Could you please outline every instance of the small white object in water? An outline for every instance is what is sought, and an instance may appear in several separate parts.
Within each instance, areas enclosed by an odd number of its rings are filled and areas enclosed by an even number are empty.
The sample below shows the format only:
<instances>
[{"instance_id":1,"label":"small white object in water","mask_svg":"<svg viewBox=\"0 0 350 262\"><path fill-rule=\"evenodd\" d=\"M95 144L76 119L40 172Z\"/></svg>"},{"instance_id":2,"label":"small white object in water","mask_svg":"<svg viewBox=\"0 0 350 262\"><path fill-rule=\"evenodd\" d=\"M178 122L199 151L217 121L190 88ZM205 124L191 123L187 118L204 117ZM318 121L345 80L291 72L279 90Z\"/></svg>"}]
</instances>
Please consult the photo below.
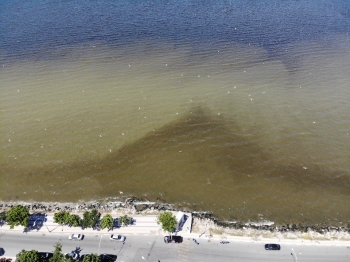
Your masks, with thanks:
<instances>
[{"instance_id":1,"label":"small white object in water","mask_svg":"<svg viewBox=\"0 0 350 262\"><path fill-rule=\"evenodd\" d=\"M113 150L109 149L110 152L113 152L111 151Z\"/></svg>"},{"instance_id":2,"label":"small white object in water","mask_svg":"<svg viewBox=\"0 0 350 262\"><path fill-rule=\"evenodd\" d=\"M220 113L217 114L220 115Z\"/></svg>"},{"instance_id":3,"label":"small white object in water","mask_svg":"<svg viewBox=\"0 0 350 262\"><path fill-rule=\"evenodd\" d=\"M100 139L102 136L103 135L100 135Z\"/></svg>"},{"instance_id":4,"label":"small white object in water","mask_svg":"<svg viewBox=\"0 0 350 262\"><path fill-rule=\"evenodd\" d=\"M121 134L124 136L124 133Z\"/></svg>"},{"instance_id":5,"label":"small white object in water","mask_svg":"<svg viewBox=\"0 0 350 262\"><path fill-rule=\"evenodd\" d=\"M307 167L303 167L303 169L307 169Z\"/></svg>"},{"instance_id":6,"label":"small white object in water","mask_svg":"<svg viewBox=\"0 0 350 262\"><path fill-rule=\"evenodd\" d=\"M198 79L200 76L201 75L198 75Z\"/></svg>"},{"instance_id":7,"label":"small white object in water","mask_svg":"<svg viewBox=\"0 0 350 262\"><path fill-rule=\"evenodd\" d=\"M317 122L314 121L313 123L315 124Z\"/></svg>"},{"instance_id":8,"label":"small white object in water","mask_svg":"<svg viewBox=\"0 0 350 262\"><path fill-rule=\"evenodd\" d=\"M166 67L168 64L165 64Z\"/></svg>"},{"instance_id":9,"label":"small white object in water","mask_svg":"<svg viewBox=\"0 0 350 262\"><path fill-rule=\"evenodd\" d=\"M229 93L230 93L230 91L226 92Z\"/></svg>"},{"instance_id":10,"label":"small white object in water","mask_svg":"<svg viewBox=\"0 0 350 262\"><path fill-rule=\"evenodd\" d=\"M254 99L250 98L251 101Z\"/></svg>"},{"instance_id":11,"label":"small white object in water","mask_svg":"<svg viewBox=\"0 0 350 262\"><path fill-rule=\"evenodd\" d=\"M118 192L121 194L123 194L123 192L121 191Z\"/></svg>"},{"instance_id":12,"label":"small white object in water","mask_svg":"<svg viewBox=\"0 0 350 262\"><path fill-rule=\"evenodd\" d=\"M234 89L236 89L236 86L234 86Z\"/></svg>"}]
</instances>

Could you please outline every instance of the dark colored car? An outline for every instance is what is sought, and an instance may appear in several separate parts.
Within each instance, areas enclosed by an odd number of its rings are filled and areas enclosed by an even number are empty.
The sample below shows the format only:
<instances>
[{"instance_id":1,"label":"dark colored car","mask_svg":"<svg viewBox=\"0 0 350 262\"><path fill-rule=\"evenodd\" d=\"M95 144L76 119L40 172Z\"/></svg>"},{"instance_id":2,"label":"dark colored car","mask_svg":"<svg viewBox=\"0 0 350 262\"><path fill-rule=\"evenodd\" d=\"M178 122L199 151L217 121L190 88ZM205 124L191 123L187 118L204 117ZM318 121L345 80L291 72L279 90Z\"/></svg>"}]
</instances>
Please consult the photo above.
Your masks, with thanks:
<instances>
[{"instance_id":1,"label":"dark colored car","mask_svg":"<svg viewBox=\"0 0 350 262\"><path fill-rule=\"evenodd\" d=\"M43 262L49 262L49 259L53 257L53 253L49 252L38 252L39 258L40 261Z\"/></svg>"},{"instance_id":2,"label":"dark colored car","mask_svg":"<svg viewBox=\"0 0 350 262\"><path fill-rule=\"evenodd\" d=\"M83 261L86 255L87 257L87 254L86 254L84 254L79 257L79 261Z\"/></svg>"},{"instance_id":3,"label":"dark colored car","mask_svg":"<svg viewBox=\"0 0 350 262\"><path fill-rule=\"evenodd\" d=\"M109 254L101 254L100 257L101 258L101 262L113 262L117 261L117 255Z\"/></svg>"},{"instance_id":4,"label":"dark colored car","mask_svg":"<svg viewBox=\"0 0 350 262\"><path fill-rule=\"evenodd\" d=\"M167 243L182 243L183 241L183 237L179 236L165 236L164 238L164 242Z\"/></svg>"},{"instance_id":5,"label":"dark colored car","mask_svg":"<svg viewBox=\"0 0 350 262\"><path fill-rule=\"evenodd\" d=\"M280 250L280 245L278 244L265 244L265 250Z\"/></svg>"}]
</instances>

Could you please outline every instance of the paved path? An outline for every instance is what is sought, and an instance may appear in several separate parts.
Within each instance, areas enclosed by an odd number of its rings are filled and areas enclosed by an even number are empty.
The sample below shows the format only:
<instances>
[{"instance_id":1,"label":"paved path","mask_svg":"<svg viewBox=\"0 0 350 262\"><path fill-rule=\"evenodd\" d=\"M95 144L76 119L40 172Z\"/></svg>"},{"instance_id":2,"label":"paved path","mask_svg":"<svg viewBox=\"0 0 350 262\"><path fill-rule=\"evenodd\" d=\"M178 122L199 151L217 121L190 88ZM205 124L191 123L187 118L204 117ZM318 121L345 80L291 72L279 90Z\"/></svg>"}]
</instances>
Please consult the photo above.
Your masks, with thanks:
<instances>
[{"instance_id":1,"label":"paved path","mask_svg":"<svg viewBox=\"0 0 350 262\"><path fill-rule=\"evenodd\" d=\"M106 229L102 230L94 230L90 228L82 230L80 227L75 227L61 226L53 222L53 215L50 214L45 217L37 217L32 219L30 223L34 229L30 230L25 234L57 234L82 233L86 235L107 235L111 234L132 235L154 235L154 236L167 234L161 230L161 226L157 224L157 216L151 215L142 216L140 215L132 215L135 221L134 224L126 227L114 228L112 232ZM263 244L268 242L273 243L298 245L331 246L346 246L350 248L350 241L317 241L297 239L298 240L282 239L267 239L260 237L255 238L230 236L223 237L219 235L210 236L210 235L186 232L181 232L178 234L184 237L184 243L177 249L179 261L187 261L189 246L193 244L191 240L195 239L199 241L209 241L214 240L218 241L223 240L231 242L259 243ZM19 226L11 230L7 224L0 227L0 235L10 231L11 232L24 232L24 228Z\"/></svg>"},{"instance_id":2,"label":"paved path","mask_svg":"<svg viewBox=\"0 0 350 262\"><path fill-rule=\"evenodd\" d=\"M114 233L127 234L155 234L159 233L160 227L157 223L157 216L133 216L134 222L131 226L114 228L113 231L108 231L107 229L101 230L93 230L92 228L84 229L84 233L86 234L90 233L95 234L98 232L100 234L110 234ZM46 230L51 233L62 232L69 233L82 232L82 229L79 227L73 227L63 226L63 227L59 225L53 221L53 216L47 216L47 220L43 226L40 230L41 232Z\"/></svg>"}]
</instances>

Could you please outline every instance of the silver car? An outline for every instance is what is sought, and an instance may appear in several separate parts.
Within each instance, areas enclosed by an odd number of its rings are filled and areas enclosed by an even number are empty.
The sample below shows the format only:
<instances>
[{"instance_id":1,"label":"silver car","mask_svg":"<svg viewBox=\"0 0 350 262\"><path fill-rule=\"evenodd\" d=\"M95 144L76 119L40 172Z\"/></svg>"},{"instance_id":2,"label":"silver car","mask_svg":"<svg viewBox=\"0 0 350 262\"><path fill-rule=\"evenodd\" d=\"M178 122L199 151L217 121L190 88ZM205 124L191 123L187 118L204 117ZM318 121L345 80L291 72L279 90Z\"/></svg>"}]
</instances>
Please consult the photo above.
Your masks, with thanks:
<instances>
[{"instance_id":1,"label":"silver car","mask_svg":"<svg viewBox=\"0 0 350 262\"><path fill-rule=\"evenodd\" d=\"M84 237L84 235L80 234L73 234L68 237L70 240L79 240L79 241L83 239Z\"/></svg>"},{"instance_id":2,"label":"silver car","mask_svg":"<svg viewBox=\"0 0 350 262\"><path fill-rule=\"evenodd\" d=\"M68 258L73 258L73 260L77 260L79 258L79 254L74 252L69 253L65 254L65 256L68 260Z\"/></svg>"},{"instance_id":3,"label":"silver car","mask_svg":"<svg viewBox=\"0 0 350 262\"><path fill-rule=\"evenodd\" d=\"M114 234L113 233L110 237L111 240L117 240L115 241L125 242L126 238L125 236Z\"/></svg>"}]
</instances>

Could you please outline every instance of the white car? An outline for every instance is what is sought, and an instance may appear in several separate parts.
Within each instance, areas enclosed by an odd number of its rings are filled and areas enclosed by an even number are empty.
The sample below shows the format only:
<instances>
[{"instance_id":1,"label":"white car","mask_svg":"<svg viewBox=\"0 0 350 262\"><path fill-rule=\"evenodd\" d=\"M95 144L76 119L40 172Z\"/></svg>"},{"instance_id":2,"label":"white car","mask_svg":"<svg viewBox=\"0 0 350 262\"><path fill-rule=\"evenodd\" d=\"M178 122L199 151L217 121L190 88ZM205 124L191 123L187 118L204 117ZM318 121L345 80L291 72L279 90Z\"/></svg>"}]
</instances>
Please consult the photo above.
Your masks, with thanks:
<instances>
[{"instance_id":1,"label":"white car","mask_svg":"<svg viewBox=\"0 0 350 262\"><path fill-rule=\"evenodd\" d=\"M114 234L112 234L110 238L111 240L122 241L120 242L125 242L126 238L125 236Z\"/></svg>"},{"instance_id":2,"label":"white car","mask_svg":"<svg viewBox=\"0 0 350 262\"><path fill-rule=\"evenodd\" d=\"M73 234L68 237L70 240L79 240L79 241L83 239L84 237L84 235L80 234Z\"/></svg>"}]
</instances>

